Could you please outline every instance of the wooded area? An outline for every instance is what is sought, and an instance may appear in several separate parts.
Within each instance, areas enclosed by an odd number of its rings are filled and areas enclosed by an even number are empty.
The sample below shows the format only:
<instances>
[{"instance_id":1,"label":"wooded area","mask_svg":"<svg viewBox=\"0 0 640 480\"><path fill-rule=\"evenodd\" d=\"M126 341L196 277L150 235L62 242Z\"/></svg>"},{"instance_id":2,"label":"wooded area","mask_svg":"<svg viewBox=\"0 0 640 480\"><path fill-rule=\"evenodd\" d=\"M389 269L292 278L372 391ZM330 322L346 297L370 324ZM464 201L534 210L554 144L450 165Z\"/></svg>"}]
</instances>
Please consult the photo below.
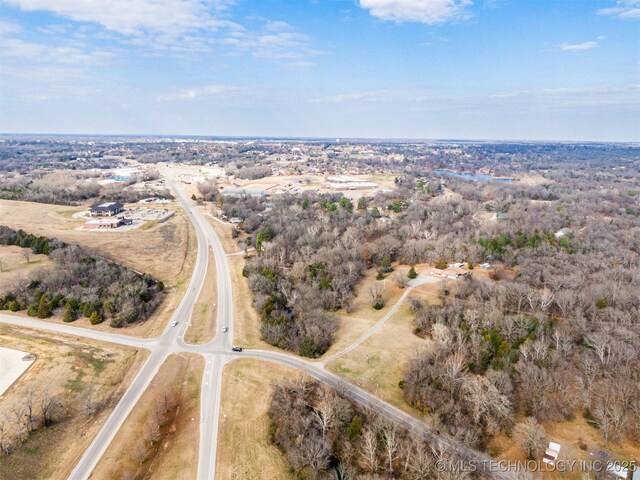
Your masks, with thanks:
<instances>
[{"instance_id":1,"label":"wooded area","mask_svg":"<svg viewBox=\"0 0 640 480\"><path fill-rule=\"evenodd\" d=\"M109 319L111 327L121 327L146 319L162 301L164 285L148 275L139 273L97 255L77 245L67 245L61 242L0 226L0 245L17 245L37 253L47 254L55 263L54 267L35 270L29 277L27 282L16 285L7 292L0 292L0 310L21 311L25 309L28 315L40 318L46 318L61 312L63 322L73 322L81 316L88 318L91 324L97 324Z\"/></svg>"}]
</instances>

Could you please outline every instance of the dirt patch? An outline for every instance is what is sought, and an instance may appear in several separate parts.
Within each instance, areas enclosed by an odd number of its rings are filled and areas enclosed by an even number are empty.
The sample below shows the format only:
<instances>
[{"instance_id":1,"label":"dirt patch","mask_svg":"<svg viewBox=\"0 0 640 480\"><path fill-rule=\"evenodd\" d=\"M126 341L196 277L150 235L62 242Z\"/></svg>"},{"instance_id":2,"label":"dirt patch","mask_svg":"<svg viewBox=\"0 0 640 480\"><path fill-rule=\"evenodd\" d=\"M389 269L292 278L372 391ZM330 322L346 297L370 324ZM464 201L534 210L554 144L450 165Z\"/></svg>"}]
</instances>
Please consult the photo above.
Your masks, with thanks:
<instances>
[{"instance_id":1,"label":"dirt patch","mask_svg":"<svg viewBox=\"0 0 640 480\"><path fill-rule=\"evenodd\" d=\"M232 362L224 369L218 451L216 469L216 477L225 480L265 479L282 480L294 478L289 474L289 466L281 453L269 440L269 430L270 422L267 414L272 392L272 384L292 375L293 370L277 364L248 359Z\"/></svg>"},{"instance_id":2,"label":"dirt patch","mask_svg":"<svg viewBox=\"0 0 640 480\"><path fill-rule=\"evenodd\" d=\"M199 431L200 387L204 366L204 360L201 356L193 354L174 354L166 360L114 439L89 478L96 479L146 479L150 478L195 479L197 475Z\"/></svg>"},{"instance_id":3,"label":"dirt patch","mask_svg":"<svg viewBox=\"0 0 640 480\"><path fill-rule=\"evenodd\" d=\"M60 404L53 425L32 431L24 443L16 445L11 455L0 457L0 478L31 479L66 479L119 400L149 353L145 350L136 350L104 343L80 339L52 333L0 325L0 343L3 347L27 351L36 355L38 360L0 399L0 417L13 414L14 407L24 404L30 392L36 399L36 406L46 393L57 400Z\"/></svg>"}]
</instances>

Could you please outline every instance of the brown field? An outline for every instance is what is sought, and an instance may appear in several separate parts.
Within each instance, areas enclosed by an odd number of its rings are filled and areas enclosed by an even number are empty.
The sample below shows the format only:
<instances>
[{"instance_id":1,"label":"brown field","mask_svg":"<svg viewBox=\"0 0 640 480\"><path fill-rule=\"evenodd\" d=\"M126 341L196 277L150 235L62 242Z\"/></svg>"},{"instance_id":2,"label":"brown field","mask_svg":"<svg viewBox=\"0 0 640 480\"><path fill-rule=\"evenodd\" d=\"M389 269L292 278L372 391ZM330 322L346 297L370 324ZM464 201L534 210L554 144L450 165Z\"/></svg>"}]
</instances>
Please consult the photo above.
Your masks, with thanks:
<instances>
[{"instance_id":1,"label":"brown field","mask_svg":"<svg viewBox=\"0 0 640 480\"><path fill-rule=\"evenodd\" d=\"M209 248L209 256L205 281L204 285L194 306L189 326L185 332L184 339L186 342L198 344L206 343L214 338L216 334L217 316L217 307L216 309L217 300L216 263L212 252Z\"/></svg>"},{"instance_id":2,"label":"brown field","mask_svg":"<svg viewBox=\"0 0 640 480\"><path fill-rule=\"evenodd\" d=\"M76 243L92 249L109 258L141 272L148 273L164 282L167 286L165 299L156 312L146 322L126 328L127 334L144 337L156 336L161 332L171 314L178 304L187 285L195 262L196 242L195 233L188 219L178 207L175 216L166 222L153 224L150 228L117 233L107 232L75 231L76 227L85 221L72 218L72 214L84 208L23 202L0 200L0 216L2 224L15 229L22 229L30 233L59 239L69 243ZM106 323L90 327L87 319L79 319L75 325L108 330L114 330Z\"/></svg>"},{"instance_id":3,"label":"brown field","mask_svg":"<svg viewBox=\"0 0 640 480\"><path fill-rule=\"evenodd\" d=\"M152 478L175 479L193 479L197 478L199 429L200 385L204 367L204 360L201 356L193 354L174 354L167 359L127 419L91 475L93 479L117 479L126 478L139 479ZM177 399L176 405L162 414L167 421L159 430L159 440L152 445L148 440L149 422L154 422L156 409L164 404L165 393ZM147 456L141 464L137 453L141 448L146 449Z\"/></svg>"},{"instance_id":4,"label":"brown field","mask_svg":"<svg viewBox=\"0 0 640 480\"><path fill-rule=\"evenodd\" d=\"M334 342L321 359L329 357L349 346L377 322L384 317L400 298L404 292L391 280L394 272L387 276L386 280L376 280L377 269L370 269L360 281L356 287L356 294L353 304L353 309L351 313L341 310L337 311L338 326ZM380 310L373 309L370 303L370 290L375 287L384 288L383 297L386 305ZM409 267L394 265L394 270L406 276Z\"/></svg>"},{"instance_id":5,"label":"brown field","mask_svg":"<svg viewBox=\"0 0 640 480\"><path fill-rule=\"evenodd\" d=\"M399 384L410 362L426 345L426 341L414 335L413 314L410 309L409 304L406 300L383 326L357 348L333 361L327 366L331 371L346 377L365 389L404 410L411 411L410 407L405 403ZM367 328L349 332L348 342L341 338L339 330L335 346L330 351L338 352L357 339L388 312L391 307L399 300L404 290L398 288L387 276L387 303L381 311L374 311L368 303L368 288L373 282L382 283L375 280L375 272L369 272L358 288L358 297L365 297L356 303L360 307L352 315L362 312L355 317L366 318L363 313L374 312L371 320L359 322ZM439 304L438 291L440 282L426 284L413 288L408 297L420 297L426 304ZM431 268L427 265L416 265L416 271L420 274L428 273ZM404 275L409 270L409 266L400 265L394 267L396 271ZM344 315L341 319L341 330L345 320Z\"/></svg>"},{"instance_id":6,"label":"brown field","mask_svg":"<svg viewBox=\"0 0 640 480\"><path fill-rule=\"evenodd\" d=\"M383 326L357 348L331 362L327 368L335 373L347 378L363 388L396 406L405 410L411 411L410 407L405 403L399 384L410 362L426 345L426 341L414 335L412 320L413 316L410 311L408 304L404 303L395 314Z\"/></svg>"},{"instance_id":7,"label":"brown field","mask_svg":"<svg viewBox=\"0 0 640 480\"><path fill-rule=\"evenodd\" d=\"M59 399L62 404L58 421L47 428L33 431L27 440L11 454L0 458L0 478L27 479L66 479L70 472L101 427L139 369L148 352L104 343L79 339L57 334L0 325L0 345L36 354L37 359L31 367L0 399L0 409L9 415L14 404L24 403L25 394L30 388L39 398L45 390ZM92 415L87 414L89 391L95 405L102 404L102 408Z\"/></svg>"},{"instance_id":8,"label":"brown field","mask_svg":"<svg viewBox=\"0 0 640 480\"><path fill-rule=\"evenodd\" d=\"M27 277L30 272L41 267L46 267L54 263L45 255L41 254L37 255L32 253L29 248L30 257L28 262L23 256L23 248L16 246L0 246L0 262L4 261L0 274L0 293L10 290L15 282L20 282Z\"/></svg>"},{"instance_id":9,"label":"brown field","mask_svg":"<svg viewBox=\"0 0 640 480\"><path fill-rule=\"evenodd\" d=\"M223 480L242 480L257 479L284 480L293 478L289 473L289 466L280 451L269 442L268 433L270 423L267 413L269 406L273 383L281 381L292 374L292 370L281 365L247 359L242 359L229 364L224 370L219 438L216 469L217 477Z\"/></svg>"}]
</instances>

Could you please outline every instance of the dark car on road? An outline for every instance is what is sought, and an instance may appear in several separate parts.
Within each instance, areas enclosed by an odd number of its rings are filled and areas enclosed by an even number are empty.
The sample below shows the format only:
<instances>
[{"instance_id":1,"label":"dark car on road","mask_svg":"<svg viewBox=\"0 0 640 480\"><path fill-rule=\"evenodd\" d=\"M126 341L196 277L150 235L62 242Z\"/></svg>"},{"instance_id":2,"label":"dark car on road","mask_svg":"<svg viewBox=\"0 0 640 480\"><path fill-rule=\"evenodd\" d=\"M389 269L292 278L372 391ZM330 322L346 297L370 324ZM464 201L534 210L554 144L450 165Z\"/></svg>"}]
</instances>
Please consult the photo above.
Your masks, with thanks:
<instances>
[{"instance_id":1,"label":"dark car on road","mask_svg":"<svg viewBox=\"0 0 640 480\"><path fill-rule=\"evenodd\" d=\"M232 351L237 352L242 352L243 350L243 348L239 347L234 347L233 346Z\"/></svg>"}]
</instances>

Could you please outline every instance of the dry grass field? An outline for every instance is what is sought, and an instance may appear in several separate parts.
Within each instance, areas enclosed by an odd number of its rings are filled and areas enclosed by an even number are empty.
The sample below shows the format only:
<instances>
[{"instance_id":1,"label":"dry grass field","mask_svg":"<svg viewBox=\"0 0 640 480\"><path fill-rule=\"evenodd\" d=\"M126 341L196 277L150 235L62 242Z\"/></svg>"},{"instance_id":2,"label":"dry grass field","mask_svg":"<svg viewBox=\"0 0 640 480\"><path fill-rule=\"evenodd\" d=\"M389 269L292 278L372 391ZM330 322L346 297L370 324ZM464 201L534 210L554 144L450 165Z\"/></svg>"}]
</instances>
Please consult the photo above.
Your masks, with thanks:
<instances>
[{"instance_id":1,"label":"dry grass field","mask_svg":"<svg viewBox=\"0 0 640 480\"><path fill-rule=\"evenodd\" d=\"M289 472L289 466L280 451L269 442L268 433L270 423L267 413L270 402L273 382L279 382L292 375L293 371L280 365L255 360L243 359L234 362L225 367L223 381L223 390L216 471L216 477L222 480L244 480L255 479L284 480L293 478Z\"/></svg>"},{"instance_id":2,"label":"dry grass field","mask_svg":"<svg viewBox=\"0 0 640 480\"><path fill-rule=\"evenodd\" d=\"M398 407L410 411L409 407L404 401L399 384L412 358L426 346L425 340L421 339L413 334L412 314L407 303L403 303L398 310L383 326L357 348L328 364L327 368L335 373L347 378L363 388Z\"/></svg>"},{"instance_id":3,"label":"dry grass field","mask_svg":"<svg viewBox=\"0 0 640 480\"><path fill-rule=\"evenodd\" d=\"M199 428L200 385L204 367L204 360L201 356L193 354L176 354L169 357L162 366L150 385L138 402L91 475L92 479L138 479L157 478L183 480L197 478ZM152 434L150 425L155 422L159 411L166 423ZM171 403L176 398L175 404L165 412L165 395L169 395ZM152 446L149 436L155 436L156 440Z\"/></svg>"},{"instance_id":4,"label":"dry grass field","mask_svg":"<svg viewBox=\"0 0 640 480\"><path fill-rule=\"evenodd\" d=\"M356 293L351 313L341 310L336 313L338 321L338 326L334 342L328 350L320 359L327 358L349 346L387 314L405 292L392 281L392 274L385 280L376 280L377 271L371 268L360 281L356 287ZM374 310L371 305L371 296L370 292L372 288L382 288L385 305L381 310ZM409 268L395 266L396 271L400 274L405 275Z\"/></svg>"},{"instance_id":5,"label":"dry grass field","mask_svg":"<svg viewBox=\"0 0 640 480\"><path fill-rule=\"evenodd\" d=\"M20 281L27 276L32 271L41 267L46 267L54 263L45 255L41 254L37 255L32 253L30 249L28 250L29 254L29 262L24 258L23 253L24 249L18 246L3 246L0 246L0 280L0 293L10 289L15 282Z\"/></svg>"},{"instance_id":6,"label":"dry grass field","mask_svg":"<svg viewBox=\"0 0 640 480\"><path fill-rule=\"evenodd\" d=\"M75 243L94 250L111 259L141 272L148 273L166 283L166 298L154 314L146 322L126 328L128 333L135 336L148 337L158 335L177 306L187 285L195 262L196 244L195 233L188 219L181 209L176 208L176 215L166 222L152 224L149 228L132 230L127 232L105 232L75 231L76 227L85 221L72 218L73 213L82 210L82 207L65 207L56 205L0 200L0 212L1 224L16 229L22 229L30 233L59 239L69 243ZM79 326L90 326L85 318L73 323ZM113 330L107 323L89 327Z\"/></svg>"},{"instance_id":7,"label":"dry grass field","mask_svg":"<svg viewBox=\"0 0 640 480\"><path fill-rule=\"evenodd\" d=\"M147 352L91 341L56 334L0 325L0 346L34 353L37 358L34 364L0 399L0 412L11 414L14 405L23 404L30 389L40 399L44 391L57 397L62 403L58 421L49 427L33 431L25 443L8 456L0 457L0 478L25 479L66 479L83 452L88 446L137 372L143 361L147 356ZM87 414L87 406L92 405L95 409L100 403L104 406L94 415Z\"/></svg>"},{"instance_id":8,"label":"dry grass field","mask_svg":"<svg viewBox=\"0 0 640 480\"><path fill-rule=\"evenodd\" d=\"M214 338L216 333L217 319L217 296L216 265L213 253L209 248L209 258L204 285L196 302L193 307L193 311L189 326L185 333L184 338L186 342L198 344L206 343Z\"/></svg>"},{"instance_id":9,"label":"dry grass field","mask_svg":"<svg viewBox=\"0 0 640 480\"><path fill-rule=\"evenodd\" d=\"M400 408L411 411L405 402L399 384L410 362L426 345L426 341L414 335L413 314L406 299L382 327L355 349L335 359L327 365L330 370L353 381L358 385ZM384 282L375 280L375 272L369 272L357 287L356 310L349 316L341 315L337 339L325 357L342 350L362 335L387 313L400 298L404 291L396 286L391 279L393 275L387 277L385 293L385 308L375 312L368 302L369 288L376 283ZM408 297L416 297L431 305L441 303L438 297L439 283L428 283L413 288ZM395 272L405 276L409 269L407 265L395 265ZM420 274L428 273L431 268L427 265L416 265L416 271ZM352 318L358 319L359 328L343 327Z\"/></svg>"}]
</instances>

